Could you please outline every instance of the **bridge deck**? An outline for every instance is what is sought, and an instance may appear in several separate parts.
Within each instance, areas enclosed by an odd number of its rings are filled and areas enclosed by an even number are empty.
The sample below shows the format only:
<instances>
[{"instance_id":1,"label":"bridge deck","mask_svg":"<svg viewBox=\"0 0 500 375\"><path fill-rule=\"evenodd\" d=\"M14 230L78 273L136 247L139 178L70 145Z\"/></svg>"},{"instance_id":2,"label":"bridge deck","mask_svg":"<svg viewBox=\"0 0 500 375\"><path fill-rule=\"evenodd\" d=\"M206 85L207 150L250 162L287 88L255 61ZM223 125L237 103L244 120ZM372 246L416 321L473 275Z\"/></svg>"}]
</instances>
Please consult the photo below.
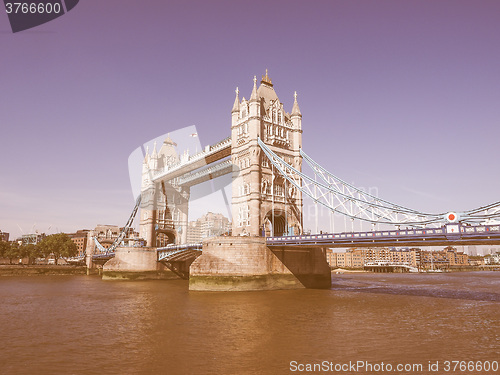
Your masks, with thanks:
<instances>
[{"instance_id":1,"label":"bridge deck","mask_svg":"<svg viewBox=\"0 0 500 375\"><path fill-rule=\"evenodd\" d=\"M456 224L438 228L414 229L362 232L340 233L321 234L296 236L266 237L267 246L302 246L319 245L332 248L355 247L376 247L399 246L431 246L464 245L500 244L500 225L467 226Z\"/></svg>"}]
</instances>

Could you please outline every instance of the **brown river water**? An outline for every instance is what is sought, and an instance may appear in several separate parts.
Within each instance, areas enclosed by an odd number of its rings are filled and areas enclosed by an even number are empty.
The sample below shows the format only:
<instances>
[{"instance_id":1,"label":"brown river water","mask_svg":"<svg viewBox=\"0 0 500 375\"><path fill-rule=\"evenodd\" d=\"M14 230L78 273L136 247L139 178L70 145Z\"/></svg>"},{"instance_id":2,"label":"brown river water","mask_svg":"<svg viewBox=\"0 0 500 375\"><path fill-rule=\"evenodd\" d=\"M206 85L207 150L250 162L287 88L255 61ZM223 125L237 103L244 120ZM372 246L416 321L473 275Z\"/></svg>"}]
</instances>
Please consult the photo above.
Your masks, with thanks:
<instances>
[{"instance_id":1,"label":"brown river water","mask_svg":"<svg viewBox=\"0 0 500 375\"><path fill-rule=\"evenodd\" d=\"M185 280L129 282L104 281L94 276L64 276L0 277L0 374L321 374L500 374L495 362L500 362L500 272L464 272L443 274L333 274L331 290L303 290L223 293L219 292L190 292ZM475 367L472 371L464 366L471 361ZM415 364L423 367L408 367Z\"/></svg>"}]
</instances>

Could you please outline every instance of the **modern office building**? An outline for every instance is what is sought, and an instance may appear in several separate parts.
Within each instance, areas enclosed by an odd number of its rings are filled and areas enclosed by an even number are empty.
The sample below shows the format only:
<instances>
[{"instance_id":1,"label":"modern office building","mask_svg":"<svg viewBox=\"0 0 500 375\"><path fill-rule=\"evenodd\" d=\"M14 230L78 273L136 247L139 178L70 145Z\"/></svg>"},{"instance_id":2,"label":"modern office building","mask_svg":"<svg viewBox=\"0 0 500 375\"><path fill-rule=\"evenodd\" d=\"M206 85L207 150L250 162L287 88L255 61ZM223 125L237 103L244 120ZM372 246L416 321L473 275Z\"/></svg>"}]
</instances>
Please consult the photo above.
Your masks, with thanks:
<instances>
[{"instance_id":1,"label":"modern office building","mask_svg":"<svg viewBox=\"0 0 500 375\"><path fill-rule=\"evenodd\" d=\"M231 223L223 214L217 213L208 212L208 213L199 218L198 220L189 222L188 226L187 241L189 243L196 243L201 242L205 238L213 237L222 235L229 234L231 230Z\"/></svg>"}]
</instances>

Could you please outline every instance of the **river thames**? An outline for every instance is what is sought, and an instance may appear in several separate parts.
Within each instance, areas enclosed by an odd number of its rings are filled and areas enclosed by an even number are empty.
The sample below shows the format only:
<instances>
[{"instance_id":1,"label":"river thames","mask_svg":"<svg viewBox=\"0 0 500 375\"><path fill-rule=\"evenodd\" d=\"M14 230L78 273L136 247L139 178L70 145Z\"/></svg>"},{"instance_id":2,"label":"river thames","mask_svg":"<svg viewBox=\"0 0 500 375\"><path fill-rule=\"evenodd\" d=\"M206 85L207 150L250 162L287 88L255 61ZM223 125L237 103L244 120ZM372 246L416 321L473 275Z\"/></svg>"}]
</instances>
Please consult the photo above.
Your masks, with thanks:
<instances>
[{"instance_id":1,"label":"river thames","mask_svg":"<svg viewBox=\"0 0 500 375\"><path fill-rule=\"evenodd\" d=\"M498 374L500 371L445 371L445 361L499 362L500 272L458 272L442 274L333 274L331 290L304 290L249 292L190 292L185 280L129 282L103 281L97 276L69 276L1 277L0 282L0 374L216 374L369 373L386 374L390 371L370 371L364 368L335 371L334 365L362 362L374 366L391 364L393 374ZM307 366L332 365L329 371L306 372ZM397 365L422 364L421 370L417 367L401 371L395 370Z\"/></svg>"}]
</instances>

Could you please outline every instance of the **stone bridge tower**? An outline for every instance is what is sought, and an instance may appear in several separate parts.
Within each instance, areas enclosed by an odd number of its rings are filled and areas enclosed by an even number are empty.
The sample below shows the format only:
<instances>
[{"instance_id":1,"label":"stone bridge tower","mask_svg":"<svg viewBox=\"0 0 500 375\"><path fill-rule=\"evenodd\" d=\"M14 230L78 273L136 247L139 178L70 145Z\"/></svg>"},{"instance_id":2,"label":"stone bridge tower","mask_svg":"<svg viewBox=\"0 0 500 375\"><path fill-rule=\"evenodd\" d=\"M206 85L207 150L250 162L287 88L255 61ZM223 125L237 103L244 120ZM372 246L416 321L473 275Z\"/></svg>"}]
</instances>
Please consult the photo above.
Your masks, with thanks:
<instances>
[{"instance_id":1,"label":"stone bridge tower","mask_svg":"<svg viewBox=\"0 0 500 375\"><path fill-rule=\"evenodd\" d=\"M301 172L302 158L299 151L302 146L301 114L297 101L296 92L291 113L286 112L276 93L267 71L257 88L257 78L254 77L253 87L249 100L244 98L240 101L238 88L232 111L232 124L231 128L232 146L232 160L234 167L232 189L232 236L262 236L290 234L301 234L303 230L302 222L302 193L279 175L260 148L257 142L258 137L288 163Z\"/></svg>"},{"instance_id":2,"label":"stone bridge tower","mask_svg":"<svg viewBox=\"0 0 500 375\"><path fill-rule=\"evenodd\" d=\"M152 177L157 173L179 163L180 159L175 148L176 144L167 136L158 152L155 144L151 156L147 150L143 164L141 191L140 235L149 247L161 247L172 243L179 244L187 242L188 207L190 192L189 187L176 186L168 181L153 182Z\"/></svg>"}]
</instances>

